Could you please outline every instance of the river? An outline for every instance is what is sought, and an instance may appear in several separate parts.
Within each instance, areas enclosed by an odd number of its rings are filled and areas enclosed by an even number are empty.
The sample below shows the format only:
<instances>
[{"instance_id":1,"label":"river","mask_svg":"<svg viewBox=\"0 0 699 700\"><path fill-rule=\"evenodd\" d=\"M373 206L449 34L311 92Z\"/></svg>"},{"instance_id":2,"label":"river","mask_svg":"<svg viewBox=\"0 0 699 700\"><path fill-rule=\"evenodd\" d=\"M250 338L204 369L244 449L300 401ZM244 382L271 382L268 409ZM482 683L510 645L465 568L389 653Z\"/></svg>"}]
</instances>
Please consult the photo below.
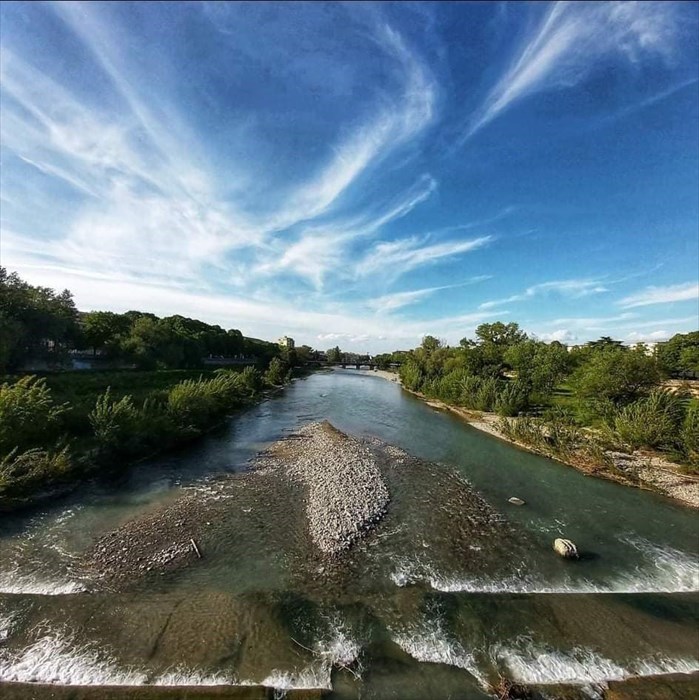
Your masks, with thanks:
<instances>
[{"instance_id":1,"label":"river","mask_svg":"<svg viewBox=\"0 0 699 700\"><path fill-rule=\"evenodd\" d=\"M483 689L499 674L526 683L573 683L593 693L597 683L629 676L699 670L697 623L699 595L699 515L658 495L587 477L573 469L520 450L469 427L452 414L434 410L393 384L371 374L349 370L315 374L232 419L225 429L188 450L139 465L119 484L91 485L49 507L3 518L0 530L0 680L102 685L260 683L278 688L332 687L336 698L490 697ZM455 541L448 524L455 517L425 483L394 481L389 514L373 536L355 548L332 576L319 576L318 560L293 537L296 505L281 497L267 501L253 493L241 495L198 565L151 579L125 592L99 591L75 573L74 564L96 539L126 521L171 503L184 493L209 493L218 474L244 472L255 453L309 421L327 420L347 434L379 438L468 481L522 537L507 541ZM550 545L560 535L574 541L585 556L575 563L558 558ZM486 549L490 564L474 571L468 550ZM507 503L511 495L525 500L524 507Z\"/></svg>"}]
</instances>

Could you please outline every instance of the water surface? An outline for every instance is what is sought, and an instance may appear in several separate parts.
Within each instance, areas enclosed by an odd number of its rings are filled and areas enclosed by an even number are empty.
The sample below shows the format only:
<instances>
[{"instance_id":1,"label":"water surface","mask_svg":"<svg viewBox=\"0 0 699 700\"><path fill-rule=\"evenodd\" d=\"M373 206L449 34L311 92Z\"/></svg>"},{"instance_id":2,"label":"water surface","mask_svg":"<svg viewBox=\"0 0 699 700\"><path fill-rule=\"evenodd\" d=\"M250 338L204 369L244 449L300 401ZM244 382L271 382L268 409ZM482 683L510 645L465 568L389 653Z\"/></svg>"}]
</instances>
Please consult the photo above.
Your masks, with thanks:
<instances>
[{"instance_id":1,"label":"water surface","mask_svg":"<svg viewBox=\"0 0 699 700\"><path fill-rule=\"evenodd\" d=\"M0 535L0 679L74 683L117 684L263 683L277 687L334 687L336 697L483 697L483 688L501 672L522 682L594 684L628 675L698 670L699 543L697 514L662 497L593 478L480 433L449 413L438 412L379 377L350 370L312 376L231 420L224 430L182 453L137 466L123 483L88 487L61 503L27 514L4 518ZM409 478L397 468L391 480L392 504L383 525L330 572L303 539L299 493L281 490L272 498L248 488L232 501L224 519L213 524L204 560L182 571L147 579L126 592L101 592L76 575L74 564L101 534L193 491L208 492L219 474L245 471L256 453L306 422L327 419L343 432L380 439L441 466L433 477ZM466 479L504 516L514 535L490 541L455 533L460 514L435 484L453 478ZM560 535L572 539L586 556L580 563L561 560L551 551L552 540ZM506 503L512 495L527 501L523 508Z\"/></svg>"}]
</instances>

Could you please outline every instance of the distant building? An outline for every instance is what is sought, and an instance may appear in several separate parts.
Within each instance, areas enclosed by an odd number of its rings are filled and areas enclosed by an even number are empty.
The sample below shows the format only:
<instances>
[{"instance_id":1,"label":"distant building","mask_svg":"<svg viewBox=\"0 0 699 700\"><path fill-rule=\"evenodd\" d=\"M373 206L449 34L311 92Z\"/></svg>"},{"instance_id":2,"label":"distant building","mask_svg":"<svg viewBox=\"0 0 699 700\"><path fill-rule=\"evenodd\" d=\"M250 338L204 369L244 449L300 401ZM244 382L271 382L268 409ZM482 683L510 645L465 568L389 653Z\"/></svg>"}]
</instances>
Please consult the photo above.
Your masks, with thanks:
<instances>
[{"instance_id":1,"label":"distant building","mask_svg":"<svg viewBox=\"0 0 699 700\"><path fill-rule=\"evenodd\" d=\"M295 342L293 338L287 336L283 336L283 337L279 339L278 344L281 347L288 350L291 350L295 348Z\"/></svg>"}]
</instances>

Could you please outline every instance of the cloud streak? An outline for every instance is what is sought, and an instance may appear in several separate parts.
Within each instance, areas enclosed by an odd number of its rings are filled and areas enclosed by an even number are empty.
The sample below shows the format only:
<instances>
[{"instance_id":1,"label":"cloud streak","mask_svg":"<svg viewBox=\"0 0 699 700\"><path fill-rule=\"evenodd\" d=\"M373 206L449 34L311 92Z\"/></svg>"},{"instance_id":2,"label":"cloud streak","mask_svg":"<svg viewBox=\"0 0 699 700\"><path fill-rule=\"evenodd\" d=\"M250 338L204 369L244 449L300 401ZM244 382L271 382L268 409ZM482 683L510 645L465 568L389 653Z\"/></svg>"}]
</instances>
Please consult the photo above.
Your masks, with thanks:
<instances>
[{"instance_id":1,"label":"cloud streak","mask_svg":"<svg viewBox=\"0 0 699 700\"><path fill-rule=\"evenodd\" d=\"M384 295L370 300L367 305L372 309L380 313L387 313L416 303L440 291L459 288L493 278L489 275L480 275L461 283L453 284L421 289L401 292Z\"/></svg>"},{"instance_id":2,"label":"cloud streak","mask_svg":"<svg viewBox=\"0 0 699 700\"><path fill-rule=\"evenodd\" d=\"M567 280L551 281L534 285L528 288L522 293L503 298L482 303L479 308L484 309L490 309L505 304L530 300L542 295L558 295L575 299L595 294L603 293L609 291L606 287L602 286L599 281L590 279L571 279Z\"/></svg>"},{"instance_id":3,"label":"cloud streak","mask_svg":"<svg viewBox=\"0 0 699 700\"><path fill-rule=\"evenodd\" d=\"M611 57L635 63L648 56L654 55L666 59L672 54L680 20L676 5L666 2L601 2L591 3L558 1L552 4L534 30L525 39L510 66L495 84L471 119L461 141L465 141L517 102L535 93L573 86L585 80L600 62Z\"/></svg>"},{"instance_id":4,"label":"cloud streak","mask_svg":"<svg viewBox=\"0 0 699 700\"><path fill-rule=\"evenodd\" d=\"M617 304L623 308L634 308L652 305L688 301L699 301L699 284L692 282L688 283L658 287L652 286L648 287L644 290L621 299Z\"/></svg>"}]
</instances>

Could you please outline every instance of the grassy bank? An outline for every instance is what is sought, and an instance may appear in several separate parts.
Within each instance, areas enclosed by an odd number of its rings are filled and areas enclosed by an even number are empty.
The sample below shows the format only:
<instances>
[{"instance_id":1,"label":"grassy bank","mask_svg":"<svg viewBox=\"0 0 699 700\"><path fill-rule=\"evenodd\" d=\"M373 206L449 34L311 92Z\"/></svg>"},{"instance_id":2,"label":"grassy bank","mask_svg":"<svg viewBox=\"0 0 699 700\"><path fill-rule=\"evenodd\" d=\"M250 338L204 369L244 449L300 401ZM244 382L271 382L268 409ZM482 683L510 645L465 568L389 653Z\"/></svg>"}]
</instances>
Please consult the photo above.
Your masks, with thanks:
<instances>
[{"instance_id":1,"label":"grassy bank","mask_svg":"<svg viewBox=\"0 0 699 700\"><path fill-rule=\"evenodd\" d=\"M0 387L0 510L14 508L71 487L82 480L96 476L117 476L135 462L164 451L174 449L203 435L235 411L257 401L271 388L279 384L278 378L269 374L264 375L251 367L238 371L221 370L204 372L187 370L126 372L64 373L42 377L32 375L9 377Z\"/></svg>"}]
</instances>

